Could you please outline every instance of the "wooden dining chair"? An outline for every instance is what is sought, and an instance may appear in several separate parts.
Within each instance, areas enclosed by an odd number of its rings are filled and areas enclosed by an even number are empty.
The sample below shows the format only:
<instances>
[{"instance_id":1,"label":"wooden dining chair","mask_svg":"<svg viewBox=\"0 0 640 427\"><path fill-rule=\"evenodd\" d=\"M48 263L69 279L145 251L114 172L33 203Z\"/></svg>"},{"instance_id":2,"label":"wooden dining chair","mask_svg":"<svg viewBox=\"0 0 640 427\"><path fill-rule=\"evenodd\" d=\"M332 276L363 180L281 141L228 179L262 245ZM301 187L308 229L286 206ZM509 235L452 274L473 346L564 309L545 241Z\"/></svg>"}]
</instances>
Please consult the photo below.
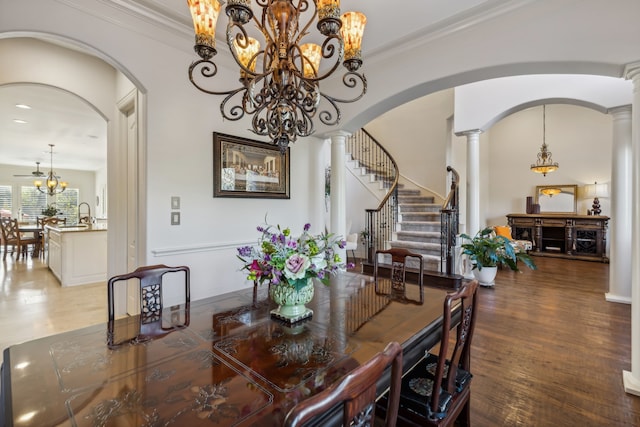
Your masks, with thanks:
<instances>
[{"instance_id":1,"label":"wooden dining chair","mask_svg":"<svg viewBox=\"0 0 640 427\"><path fill-rule=\"evenodd\" d=\"M423 283L423 272L424 262L423 257L419 254L415 253L403 248L393 248L385 250L377 250L375 255L374 264L374 279L376 282L376 291L378 291L377 285L379 274L379 270L384 264L379 261L380 256L390 255L391 259L390 277L393 290L404 290L406 279L408 260L413 259L417 260L418 268L416 272L418 276L418 284L422 289Z\"/></svg>"},{"instance_id":2,"label":"wooden dining chair","mask_svg":"<svg viewBox=\"0 0 640 427\"><path fill-rule=\"evenodd\" d=\"M52 217L37 217L36 220L38 225L41 229L40 236L40 252L41 258L45 259L45 250L48 249L48 234L45 228L46 225L60 225L58 224L66 225L66 218Z\"/></svg>"},{"instance_id":3,"label":"wooden dining chair","mask_svg":"<svg viewBox=\"0 0 640 427\"><path fill-rule=\"evenodd\" d=\"M108 299L109 343L112 344L113 334L113 323L115 319L115 300L114 289L117 283L132 280L138 280L140 292L140 329L135 341L142 341L163 335L177 328L173 324L169 329L162 327L163 289L164 276L170 273L184 272L183 279L178 282L184 286L184 298L185 306L188 307L190 300L190 269L186 266L172 267L160 264L149 266L143 266L130 273L114 276L108 280ZM187 326L189 321L188 310L182 326ZM178 281L171 281L177 285Z\"/></svg>"},{"instance_id":4,"label":"wooden dining chair","mask_svg":"<svg viewBox=\"0 0 640 427\"><path fill-rule=\"evenodd\" d=\"M12 246L13 252L17 252L17 258L18 260L21 254L26 257L28 245L36 245L39 243L38 238L22 236L19 230L18 219L3 217L0 220L2 243L4 249L3 260L5 259L8 251L8 246Z\"/></svg>"},{"instance_id":5,"label":"wooden dining chair","mask_svg":"<svg viewBox=\"0 0 640 427\"><path fill-rule=\"evenodd\" d=\"M472 377L470 366L470 352L477 311L477 300L476 293L478 285L477 279L465 283L455 292L449 294L445 297L441 340L438 354L427 353L425 357L403 376L400 399L399 420L403 425L424 426L452 426L457 419L461 426L470 426L470 385ZM455 313L460 313L460 321L455 328L455 337L450 336L452 325L452 308Z\"/></svg>"},{"instance_id":6,"label":"wooden dining chair","mask_svg":"<svg viewBox=\"0 0 640 427\"><path fill-rule=\"evenodd\" d=\"M290 410L285 419L284 426L289 427L299 427L313 419L325 414L336 405L343 403L342 425L347 426L353 425L364 426L373 426L375 415L376 385L378 380L383 374L386 368L391 364L391 384L389 389L385 423L386 427L394 427L396 423L402 368L402 348L398 342L390 342L382 352L377 354L371 359L351 372L323 391L308 398L299 403Z\"/></svg>"}]
</instances>

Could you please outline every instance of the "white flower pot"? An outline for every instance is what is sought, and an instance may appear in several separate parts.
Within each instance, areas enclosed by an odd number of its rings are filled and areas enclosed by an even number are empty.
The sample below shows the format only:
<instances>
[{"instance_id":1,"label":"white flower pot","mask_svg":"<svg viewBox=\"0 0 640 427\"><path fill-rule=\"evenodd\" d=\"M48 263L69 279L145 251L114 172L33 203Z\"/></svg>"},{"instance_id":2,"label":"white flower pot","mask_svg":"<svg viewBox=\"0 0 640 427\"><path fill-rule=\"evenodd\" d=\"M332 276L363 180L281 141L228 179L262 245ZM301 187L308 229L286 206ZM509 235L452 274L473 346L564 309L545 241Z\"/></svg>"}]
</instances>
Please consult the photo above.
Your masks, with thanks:
<instances>
[{"instance_id":1,"label":"white flower pot","mask_svg":"<svg viewBox=\"0 0 640 427\"><path fill-rule=\"evenodd\" d=\"M472 270L475 278L476 278L481 286L489 287L494 286L495 282L495 278L497 274L497 266L493 267L484 267L480 270L476 268Z\"/></svg>"}]
</instances>

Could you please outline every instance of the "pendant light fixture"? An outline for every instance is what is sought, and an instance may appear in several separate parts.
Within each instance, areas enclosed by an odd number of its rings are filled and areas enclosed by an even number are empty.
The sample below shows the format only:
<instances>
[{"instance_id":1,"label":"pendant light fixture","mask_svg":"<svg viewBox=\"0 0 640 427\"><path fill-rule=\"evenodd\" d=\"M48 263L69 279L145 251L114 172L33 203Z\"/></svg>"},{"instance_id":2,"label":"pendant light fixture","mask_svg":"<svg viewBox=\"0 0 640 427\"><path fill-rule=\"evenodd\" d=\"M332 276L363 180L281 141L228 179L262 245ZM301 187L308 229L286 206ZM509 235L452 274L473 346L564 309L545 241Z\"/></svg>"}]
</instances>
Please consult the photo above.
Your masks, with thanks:
<instances>
[{"instance_id":1,"label":"pendant light fixture","mask_svg":"<svg viewBox=\"0 0 640 427\"><path fill-rule=\"evenodd\" d=\"M34 181L34 184L38 190L42 193L48 194L49 196L53 196L58 194L64 192L68 184L68 183L63 181L59 181L53 169L53 150L54 144L49 144L50 148L50 170L47 176L46 183L46 187L44 190L42 187L43 182L39 180Z\"/></svg>"},{"instance_id":2,"label":"pendant light fixture","mask_svg":"<svg viewBox=\"0 0 640 427\"><path fill-rule=\"evenodd\" d=\"M363 74L358 71L362 64L361 45L366 18L361 12L347 12L340 15L340 0L260 0L253 3L249 0L227 0L224 9L228 19L225 35L226 45L238 67L240 85L232 89L220 91L210 79L217 75L218 68L212 59L217 52L215 45L216 23L224 2L217 0L187 0L193 19L196 38L195 51L201 59L194 61L189 68L189 79L196 88L208 94L224 96L220 108L223 119L237 121L246 115L251 117L251 129L255 134L266 137L283 152L299 137L307 137L314 132L316 119L326 126L335 126L340 122L341 114L338 104L358 101L367 91L367 82ZM320 86L320 82L337 73L340 62L347 70L341 80L344 86L337 96L327 94ZM319 43L302 43L305 39ZM326 63L321 68L320 60Z\"/></svg>"},{"instance_id":3,"label":"pendant light fixture","mask_svg":"<svg viewBox=\"0 0 640 427\"><path fill-rule=\"evenodd\" d=\"M547 173L552 172L558 169L560 165L556 162L553 162L552 157L552 153L548 149L546 143L546 105L543 105L543 142L540 151L537 156L537 160L535 164L531 164L531 170L534 172L543 174L545 177Z\"/></svg>"}]
</instances>

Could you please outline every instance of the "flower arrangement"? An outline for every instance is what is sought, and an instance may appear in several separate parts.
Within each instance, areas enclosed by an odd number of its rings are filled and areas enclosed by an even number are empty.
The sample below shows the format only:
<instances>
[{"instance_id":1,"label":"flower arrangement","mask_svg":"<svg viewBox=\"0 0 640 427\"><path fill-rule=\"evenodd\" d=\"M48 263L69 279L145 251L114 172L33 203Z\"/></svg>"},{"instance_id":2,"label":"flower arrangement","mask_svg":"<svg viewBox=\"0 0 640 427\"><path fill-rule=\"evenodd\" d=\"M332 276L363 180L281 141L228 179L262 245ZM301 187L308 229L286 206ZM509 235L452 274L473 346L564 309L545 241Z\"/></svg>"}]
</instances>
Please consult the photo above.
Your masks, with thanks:
<instances>
[{"instance_id":1,"label":"flower arrangement","mask_svg":"<svg viewBox=\"0 0 640 427\"><path fill-rule=\"evenodd\" d=\"M248 271L247 280L257 281L261 284L265 281L275 285L286 283L298 290L307 285L307 278L317 278L328 286L329 276L348 267L342 261L336 249L345 247L345 241L330 233L315 235L309 234L310 224L305 224L302 234L297 237L293 237L289 228L282 229L279 225L275 227L271 225L257 227L257 231L261 233L259 241L259 247L246 246L238 248L238 257L244 264L242 269Z\"/></svg>"},{"instance_id":2,"label":"flower arrangement","mask_svg":"<svg viewBox=\"0 0 640 427\"><path fill-rule=\"evenodd\" d=\"M49 216L55 216L62 213L62 212L58 210L55 204L51 204L41 211L42 215Z\"/></svg>"}]
</instances>

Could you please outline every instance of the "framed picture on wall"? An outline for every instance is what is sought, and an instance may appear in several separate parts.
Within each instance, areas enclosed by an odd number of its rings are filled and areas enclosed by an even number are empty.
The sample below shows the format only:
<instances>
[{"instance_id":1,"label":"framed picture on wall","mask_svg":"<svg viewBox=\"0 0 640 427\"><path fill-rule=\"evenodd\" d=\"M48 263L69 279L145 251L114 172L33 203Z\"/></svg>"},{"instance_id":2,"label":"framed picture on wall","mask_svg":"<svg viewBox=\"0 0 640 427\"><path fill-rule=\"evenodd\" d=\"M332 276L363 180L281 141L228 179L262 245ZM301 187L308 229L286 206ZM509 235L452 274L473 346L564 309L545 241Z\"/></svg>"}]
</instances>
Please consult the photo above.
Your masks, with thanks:
<instances>
[{"instance_id":1,"label":"framed picture on wall","mask_svg":"<svg viewBox=\"0 0 640 427\"><path fill-rule=\"evenodd\" d=\"M269 198L275 198L290 199L290 189L289 174L290 168L290 151L289 147L283 155L278 147L269 145L265 143L235 136L213 132L213 171L214 197Z\"/></svg>"}]
</instances>

